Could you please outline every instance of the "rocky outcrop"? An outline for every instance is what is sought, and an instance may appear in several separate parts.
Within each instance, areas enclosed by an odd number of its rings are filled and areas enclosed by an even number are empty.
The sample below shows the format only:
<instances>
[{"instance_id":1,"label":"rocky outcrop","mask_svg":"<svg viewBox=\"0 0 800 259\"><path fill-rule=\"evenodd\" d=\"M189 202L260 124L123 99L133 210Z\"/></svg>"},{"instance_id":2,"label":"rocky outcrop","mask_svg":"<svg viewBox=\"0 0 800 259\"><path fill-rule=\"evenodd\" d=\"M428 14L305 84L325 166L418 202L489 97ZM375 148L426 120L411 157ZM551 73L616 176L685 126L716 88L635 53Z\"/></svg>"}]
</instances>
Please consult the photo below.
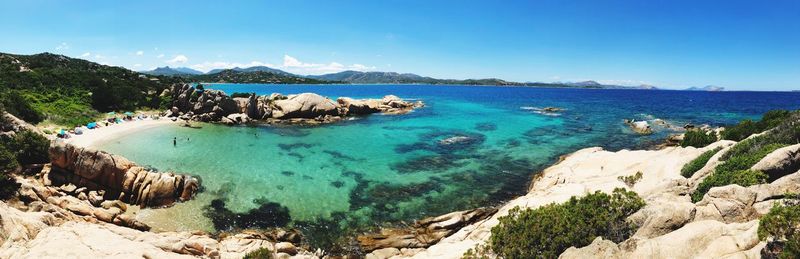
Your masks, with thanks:
<instances>
[{"instance_id":1,"label":"rocky outcrop","mask_svg":"<svg viewBox=\"0 0 800 259\"><path fill-rule=\"evenodd\" d=\"M561 203L574 196L580 196L597 191L610 193L614 188L624 188L635 191L646 201L646 206L628 218L629 222L637 226L637 232L627 240L618 244L599 238L586 247L573 247L562 253L561 258L717 258L722 257L757 258L767 242L760 241L757 234L758 220L774 203L782 201L787 193L800 193L800 173L796 170L770 183L746 187L731 185L711 188L700 202L692 203L688 194L719 164L719 157L736 142L722 140L703 148L685 147L672 147L648 151L643 150L610 152L597 148L583 149L564 157L561 161L540 173L532 184L527 195L515 199L500 207L498 212L488 218L466 226L410 257L416 258L459 258L466 250L486 243L491 237L491 228L499 223L498 218L506 215L512 207L533 208L552 203ZM680 171L683 166L704 152L718 147L722 148L721 152L711 158L704 168L689 179L682 177ZM772 153L761 161L768 161L778 169L797 161L787 147ZM616 178L631 175L642 171L642 179L629 186ZM399 253L392 258L409 257Z\"/></svg>"},{"instance_id":2,"label":"rocky outcrop","mask_svg":"<svg viewBox=\"0 0 800 259\"><path fill-rule=\"evenodd\" d=\"M625 123L635 132L639 134L646 135L651 134L653 133L652 129L647 121L643 121L625 120Z\"/></svg>"},{"instance_id":3,"label":"rocky outcrop","mask_svg":"<svg viewBox=\"0 0 800 259\"><path fill-rule=\"evenodd\" d=\"M201 233L181 232L172 232L154 233L98 222L87 221L66 211L62 213L55 211L22 211L0 201L0 229L3 233L0 237L0 258L178 258L241 258L247 253L264 247L273 252L273 258L286 258L294 254L294 258L319 258L320 254L310 253L282 240L277 239L268 233L247 231L217 239Z\"/></svg>"},{"instance_id":4,"label":"rocky outcrop","mask_svg":"<svg viewBox=\"0 0 800 259\"><path fill-rule=\"evenodd\" d=\"M800 168L800 144L789 146L778 149L769 154L754 165L751 169L764 172L768 175L770 180L775 180L792 173L797 172Z\"/></svg>"},{"instance_id":5,"label":"rocky outcrop","mask_svg":"<svg viewBox=\"0 0 800 259\"><path fill-rule=\"evenodd\" d=\"M49 151L53 167L48 176L48 180L57 185L70 183L96 191L104 190L105 196L123 201L127 203L153 207L169 205L175 202L191 199L199 188L199 182L191 176L156 172L140 167L124 158L101 151L73 146L69 144L57 143L51 146Z\"/></svg>"},{"instance_id":6,"label":"rocky outcrop","mask_svg":"<svg viewBox=\"0 0 800 259\"><path fill-rule=\"evenodd\" d=\"M225 124L242 124L257 120L272 123L308 123L312 124L333 122L338 121L347 116L365 115L374 113L395 114L402 114L425 105L420 101L414 102L407 102L396 96L388 95L381 99L363 99L359 100L345 97L340 98L335 101L313 93L304 93L286 96L279 94L275 94L260 96L253 94L247 97L231 98L221 91L209 90L199 91L188 85L176 83L167 95L172 96L172 108L165 113L166 117L179 117L183 119L210 122L221 122ZM233 119L232 115L239 119Z\"/></svg>"},{"instance_id":7,"label":"rocky outcrop","mask_svg":"<svg viewBox=\"0 0 800 259\"><path fill-rule=\"evenodd\" d=\"M380 249L395 248L398 252L403 248L422 248L427 247L452 234L467 225L485 219L497 211L493 208L479 208L477 209L454 212L439 216L426 218L415 222L411 228L392 228L382 229L380 233L362 235L357 238L362 249L366 251L372 251ZM382 250L383 254L389 250Z\"/></svg>"},{"instance_id":8,"label":"rocky outcrop","mask_svg":"<svg viewBox=\"0 0 800 259\"><path fill-rule=\"evenodd\" d=\"M27 130L38 133L43 136L50 137L42 132L42 130L18 118L11 114L3 111L0 115L0 136L11 136L22 130Z\"/></svg>"}]
</instances>

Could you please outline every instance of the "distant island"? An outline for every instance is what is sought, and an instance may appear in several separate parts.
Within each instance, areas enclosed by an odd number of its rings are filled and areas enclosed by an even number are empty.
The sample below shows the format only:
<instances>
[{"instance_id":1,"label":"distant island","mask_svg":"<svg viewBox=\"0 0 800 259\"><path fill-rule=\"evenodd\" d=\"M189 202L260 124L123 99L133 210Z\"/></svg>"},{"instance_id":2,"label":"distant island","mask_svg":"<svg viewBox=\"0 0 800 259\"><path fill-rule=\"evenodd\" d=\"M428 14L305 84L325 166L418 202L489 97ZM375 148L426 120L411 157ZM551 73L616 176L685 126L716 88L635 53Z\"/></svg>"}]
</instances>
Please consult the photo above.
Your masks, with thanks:
<instances>
[{"instance_id":1,"label":"distant island","mask_svg":"<svg viewBox=\"0 0 800 259\"><path fill-rule=\"evenodd\" d=\"M703 87L692 87L685 89L688 91L723 91L726 89L723 87L716 86L710 85Z\"/></svg>"}]
</instances>

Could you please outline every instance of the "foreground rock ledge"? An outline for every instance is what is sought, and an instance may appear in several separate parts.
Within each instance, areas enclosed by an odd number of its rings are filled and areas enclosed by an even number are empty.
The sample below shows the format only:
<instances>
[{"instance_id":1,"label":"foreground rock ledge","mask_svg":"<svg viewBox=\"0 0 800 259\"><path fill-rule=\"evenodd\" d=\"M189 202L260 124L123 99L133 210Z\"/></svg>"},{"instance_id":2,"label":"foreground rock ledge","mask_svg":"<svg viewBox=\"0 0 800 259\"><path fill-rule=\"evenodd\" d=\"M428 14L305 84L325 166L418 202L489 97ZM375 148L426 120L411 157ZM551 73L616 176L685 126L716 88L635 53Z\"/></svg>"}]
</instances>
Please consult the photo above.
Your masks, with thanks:
<instances>
[{"instance_id":1,"label":"foreground rock ledge","mask_svg":"<svg viewBox=\"0 0 800 259\"><path fill-rule=\"evenodd\" d=\"M230 125L248 123L252 121L260 121L270 123L293 123L314 124L335 122L350 116L361 116L375 113L392 114L403 114L424 106L421 101L413 102L405 101L395 95L388 95L380 99L356 99L345 97L339 98L335 101L313 93L305 93L290 95L275 94L258 96L252 94L248 97L241 97L233 98L221 91L215 90L198 90L187 84L177 84L162 94L162 98L172 98L172 107L164 114L168 117L180 117L181 119L208 122L219 122Z\"/></svg>"},{"instance_id":2,"label":"foreground rock ledge","mask_svg":"<svg viewBox=\"0 0 800 259\"><path fill-rule=\"evenodd\" d=\"M156 172L147 169L137 165L123 157L88 148L84 148L62 143L54 143L49 150L52 163L52 168L46 179L54 185L71 184L91 190L104 191L104 199L116 199L131 204L135 204L147 207L167 206L179 201L189 200L194 196L200 186L198 180L190 176Z\"/></svg>"}]
</instances>

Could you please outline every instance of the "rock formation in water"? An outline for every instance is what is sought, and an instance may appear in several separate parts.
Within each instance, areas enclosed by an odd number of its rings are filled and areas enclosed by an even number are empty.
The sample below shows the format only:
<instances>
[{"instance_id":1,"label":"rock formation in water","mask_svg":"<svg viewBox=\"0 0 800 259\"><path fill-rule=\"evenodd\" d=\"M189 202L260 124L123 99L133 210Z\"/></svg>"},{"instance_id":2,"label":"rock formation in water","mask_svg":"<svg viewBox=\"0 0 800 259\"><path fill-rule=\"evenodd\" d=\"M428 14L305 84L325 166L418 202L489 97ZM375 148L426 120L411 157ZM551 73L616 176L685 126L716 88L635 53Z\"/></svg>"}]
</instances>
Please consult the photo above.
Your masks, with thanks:
<instances>
[{"instance_id":1,"label":"rock formation in water","mask_svg":"<svg viewBox=\"0 0 800 259\"><path fill-rule=\"evenodd\" d=\"M106 197L111 197L128 203L151 207L166 206L178 201L184 201L192 198L199 188L198 180L190 176L156 172L141 167L120 156L114 155L101 151L60 143L56 143L51 146L49 151L52 163L52 169L48 177L50 181L67 184L71 183L92 190L104 190Z\"/></svg>"},{"instance_id":2,"label":"rock formation in water","mask_svg":"<svg viewBox=\"0 0 800 259\"><path fill-rule=\"evenodd\" d=\"M259 96L252 94L248 97L242 97L232 98L221 91L213 90L204 90L200 91L186 84L177 84L168 92L164 92L163 96L172 96L172 108L166 112L166 117L179 117L183 119L210 122L220 122L226 124L243 124L254 120L270 122L319 123L334 122L348 116L368 115L373 113L396 114L402 114L423 106L422 102L409 102L392 95L388 95L381 99L355 99L344 97L334 100L312 93L305 93L285 96L280 94L275 94Z\"/></svg>"}]
</instances>

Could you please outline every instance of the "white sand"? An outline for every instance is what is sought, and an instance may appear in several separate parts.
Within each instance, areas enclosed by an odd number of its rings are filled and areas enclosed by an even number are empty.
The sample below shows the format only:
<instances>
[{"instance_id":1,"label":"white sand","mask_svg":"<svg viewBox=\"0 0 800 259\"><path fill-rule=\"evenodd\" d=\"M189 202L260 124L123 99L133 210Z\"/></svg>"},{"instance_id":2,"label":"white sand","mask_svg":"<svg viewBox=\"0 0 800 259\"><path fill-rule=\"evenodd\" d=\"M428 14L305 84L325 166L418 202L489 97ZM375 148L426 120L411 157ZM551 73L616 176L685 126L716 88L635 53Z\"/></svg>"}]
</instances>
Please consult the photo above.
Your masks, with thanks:
<instances>
[{"instance_id":1,"label":"white sand","mask_svg":"<svg viewBox=\"0 0 800 259\"><path fill-rule=\"evenodd\" d=\"M119 124L112 124L106 127L102 127L94 129L85 129L82 135L71 135L71 138L65 140L65 142L76 146L85 147L91 147L105 141L111 140L130 133L146 129L170 124L179 125L179 123L166 118L162 118L158 120L147 119L143 120L127 121Z\"/></svg>"}]
</instances>

